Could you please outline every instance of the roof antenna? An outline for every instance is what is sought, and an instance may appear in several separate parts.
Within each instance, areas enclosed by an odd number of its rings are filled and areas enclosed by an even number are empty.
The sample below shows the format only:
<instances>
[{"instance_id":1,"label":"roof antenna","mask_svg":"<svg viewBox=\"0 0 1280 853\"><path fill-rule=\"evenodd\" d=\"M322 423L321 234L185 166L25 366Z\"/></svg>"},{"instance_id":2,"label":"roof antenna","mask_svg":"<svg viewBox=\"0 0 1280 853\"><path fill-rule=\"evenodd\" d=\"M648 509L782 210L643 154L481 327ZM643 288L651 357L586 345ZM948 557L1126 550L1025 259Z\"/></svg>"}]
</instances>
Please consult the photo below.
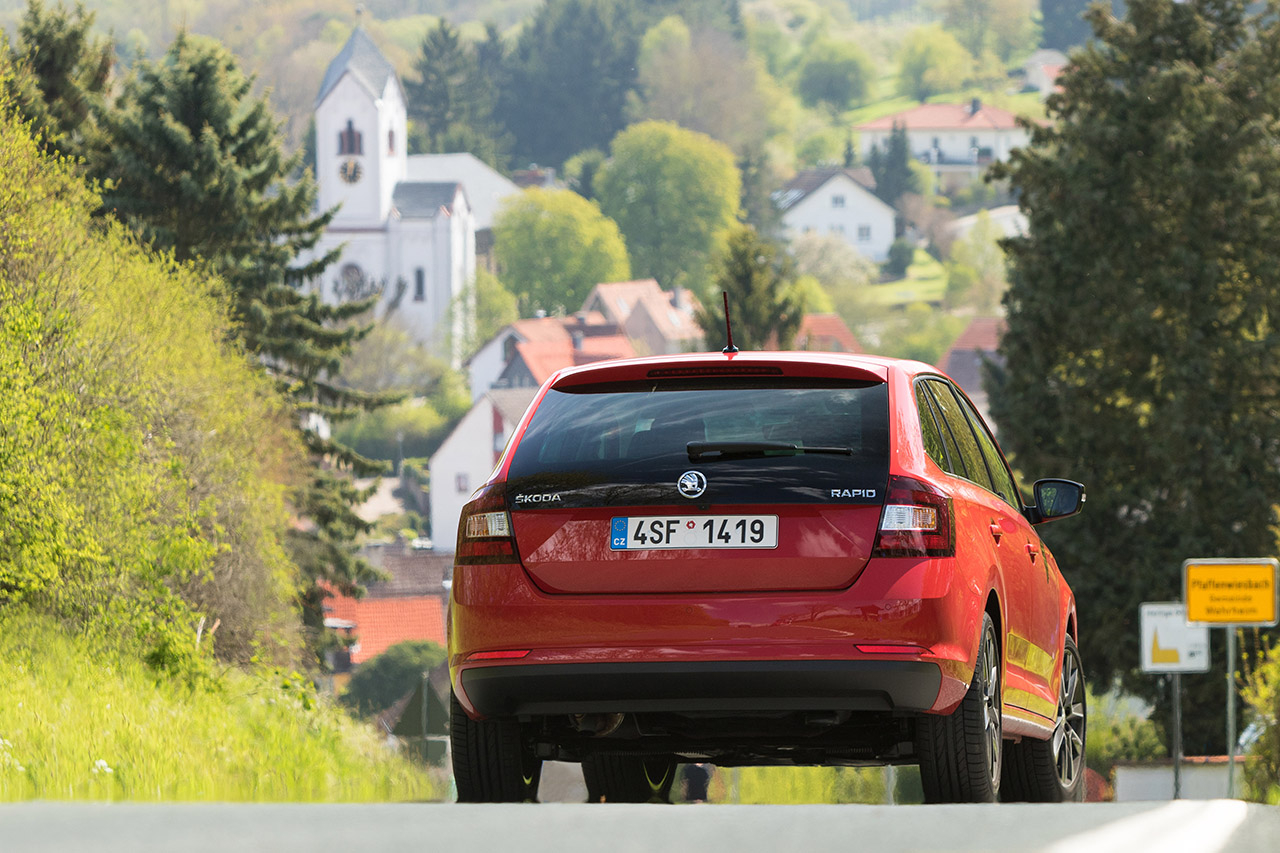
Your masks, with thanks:
<instances>
[{"instance_id":1,"label":"roof antenna","mask_svg":"<svg viewBox=\"0 0 1280 853\"><path fill-rule=\"evenodd\" d=\"M728 344L721 352L725 354L732 354L740 351L733 343L730 315L727 291L722 291L724 306Z\"/></svg>"}]
</instances>

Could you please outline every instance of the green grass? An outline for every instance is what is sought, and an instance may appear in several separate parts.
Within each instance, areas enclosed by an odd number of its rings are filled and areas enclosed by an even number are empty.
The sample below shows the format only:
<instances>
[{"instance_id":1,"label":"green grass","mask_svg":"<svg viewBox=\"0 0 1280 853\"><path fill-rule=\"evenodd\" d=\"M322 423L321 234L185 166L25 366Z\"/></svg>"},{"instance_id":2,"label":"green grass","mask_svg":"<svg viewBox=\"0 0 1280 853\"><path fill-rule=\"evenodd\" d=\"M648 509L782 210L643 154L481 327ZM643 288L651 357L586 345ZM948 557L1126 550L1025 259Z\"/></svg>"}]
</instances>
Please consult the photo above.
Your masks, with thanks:
<instances>
[{"instance_id":1,"label":"green grass","mask_svg":"<svg viewBox=\"0 0 1280 853\"><path fill-rule=\"evenodd\" d=\"M48 620L23 613L6 613L0 620L0 780L0 801L31 800L240 801L400 801L434 799L440 790L424 771L387 748L371 728L359 725L312 692L309 684L296 677L225 672L213 683L191 686L166 679L137 661L125 660L81 636L71 636Z\"/></svg>"},{"instance_id":2,"label":"green grass","mask_svg":"<svg viewBox=\"0 0 1280 853\"><path fill-rule=\"evenodd\" d=\"M912 263L905 278L870 286L867 298L871 303L883 307L901 307L918 302L935 304L941 303L945 295L948 279L945 267L925 251L917 249Z\"/></svg>"}]
</instances>

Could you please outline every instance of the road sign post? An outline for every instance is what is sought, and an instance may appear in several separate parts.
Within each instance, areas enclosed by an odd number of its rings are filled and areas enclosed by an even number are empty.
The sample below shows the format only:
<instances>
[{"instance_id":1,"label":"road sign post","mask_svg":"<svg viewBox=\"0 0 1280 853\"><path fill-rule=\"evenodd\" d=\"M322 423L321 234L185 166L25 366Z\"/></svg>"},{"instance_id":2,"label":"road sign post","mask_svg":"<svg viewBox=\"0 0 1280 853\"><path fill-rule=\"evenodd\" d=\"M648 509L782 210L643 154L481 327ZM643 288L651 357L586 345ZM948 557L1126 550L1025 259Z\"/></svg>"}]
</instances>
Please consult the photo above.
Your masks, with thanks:
<instances>
[{"instance_id":1,"label":"road sign post","mask_svg":"<svg viewBox=\"0 0 1280 853\"><path fill-rule=\"evenodd\" d=\"M1179 602L1146 602L1140 606L1140 620L1142 659L1142 671L1150 673L1165 673L1171 676L1173 715L1172 753L1174 777L1174 799L1180 799L1180 767L1182 755L1181 696L1181 674L1185 672L1202 673L1209 670L1209 637L1207 628L1188 627L1185 605Z\"/></svg>"},{"instance_id":2,"label":"road sign post","mask_svg":"<svg viewBox=\"0 0 1280 853\"><path fill-rule=\"evenodd\" d=\"M1235 707L1236 703L1235 666L1235 630L1244 627L1274 627L1280 610L1277 588L1277 578L1280 573L1280 562L1272 558L1250 559L1222 558L1186 560L1183 565L1183 598L1186 603L1188 624L1209 627L1221 627L1226 630L1227 648L1227 700L1228 798L1234 798L1235 754Z\"/></svg>"}]
</instances>

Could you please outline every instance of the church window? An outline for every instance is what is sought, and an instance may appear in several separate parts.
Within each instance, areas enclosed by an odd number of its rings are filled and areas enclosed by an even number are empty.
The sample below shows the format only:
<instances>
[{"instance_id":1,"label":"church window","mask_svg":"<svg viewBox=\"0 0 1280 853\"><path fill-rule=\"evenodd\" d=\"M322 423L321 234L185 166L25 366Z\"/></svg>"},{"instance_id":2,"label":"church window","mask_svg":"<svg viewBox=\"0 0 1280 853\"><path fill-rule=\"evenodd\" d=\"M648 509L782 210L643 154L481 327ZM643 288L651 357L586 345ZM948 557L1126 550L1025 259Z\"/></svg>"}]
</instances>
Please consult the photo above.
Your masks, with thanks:
<instances>
[{"instance_id":1,"label":"church window","mask_svg":"<svg viewBox=\"0 0 1280 853\"><path fill-rule=\"evenodd\" d=\"M425 301L425 271L422 267L415 268L414 301L419 302Z\"/></svg>"},{"instance_id":2,"label":"church window","mask_svg":"<svg viewBox=\"0 0 1280 853\"><path fill-rule=\"evenodd\" d=\"M388 154L395 154L395 136L394 129L388 130Z\"/></svg>"},{"instance_id":3,"label":"church window","mask_svg":"<svg viewBox=\"0 0 1280 853\"><path fill-rule=\"evenodd\" d=\"M353 121L348 119L346 128L339 133L339 155L362 155L362 134L354 128Z\"/></svg>"}]
</instances>

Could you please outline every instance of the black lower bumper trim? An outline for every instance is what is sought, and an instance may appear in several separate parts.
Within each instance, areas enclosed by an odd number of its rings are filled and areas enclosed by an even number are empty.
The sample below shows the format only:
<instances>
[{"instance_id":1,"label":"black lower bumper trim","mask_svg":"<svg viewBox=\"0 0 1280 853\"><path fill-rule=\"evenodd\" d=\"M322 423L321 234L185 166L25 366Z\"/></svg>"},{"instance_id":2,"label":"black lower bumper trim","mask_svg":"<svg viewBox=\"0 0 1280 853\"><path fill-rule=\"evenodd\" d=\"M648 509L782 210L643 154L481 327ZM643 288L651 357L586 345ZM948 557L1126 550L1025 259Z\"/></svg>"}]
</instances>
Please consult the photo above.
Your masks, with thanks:
<instances>
[{"instance_id":1,"label":"black lower bumper trim","mask_svg":"<svg viewBox=\"0 0 1280 853\"><path fill-rule=\"evenodd\" d=\"M539 664L468 668L460 674L464 693L480 714L491 717L527 715L593 713L798 711L921 711L930 708L938 696L942 673L935 663L912 661L744 661L732 662Z\"/></svg>"}]
</instances>

